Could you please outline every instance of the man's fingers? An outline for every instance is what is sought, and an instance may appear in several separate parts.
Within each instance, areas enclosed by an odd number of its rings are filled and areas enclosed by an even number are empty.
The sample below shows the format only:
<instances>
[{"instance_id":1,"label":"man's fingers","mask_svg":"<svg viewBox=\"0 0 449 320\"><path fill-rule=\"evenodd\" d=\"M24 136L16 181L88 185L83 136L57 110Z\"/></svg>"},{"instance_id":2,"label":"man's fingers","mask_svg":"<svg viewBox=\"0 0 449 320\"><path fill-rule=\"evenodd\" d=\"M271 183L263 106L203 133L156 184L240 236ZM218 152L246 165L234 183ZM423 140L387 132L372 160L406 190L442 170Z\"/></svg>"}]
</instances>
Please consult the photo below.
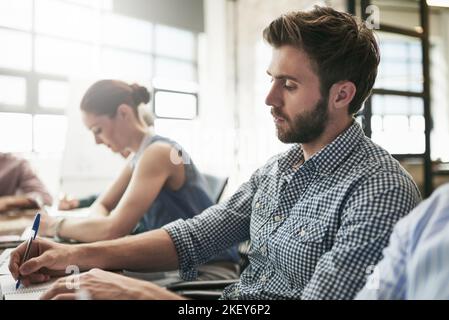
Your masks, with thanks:
<instances>
[{"instance_id":1,"label":"man's fingers","mask_svg":"<svg viewBox=\"0 0 449 320\"><path fill-rule=\"evenodd\" d=\"M8 266L11 273L15 280L17 278L19 274L19 267L22 255L23 255L26 247L26 242L25 242L21 244L11 253L10 258L9 264Z\"/></svg>"},{"instance_id":2,"label":"man's fingers","mask_svg":"<svg viewBox=\"0 0 449 320\"><path fill-rule=\"evenodd\" d=\"M20 274L25 276L36 272L42 268L46 267L52 263L52 261L50 261L50 256L45 253L37 257L31 259L25 262L19 269Z\"/></svg>"},{"instance_id":3,"label":"man's fingers","mask_svg":"<svg viewBox=\"0 0 449 320\"><path fill-rule=\"evenodd\" d=\"M61 278L52 285L40 298L40 299L45 300L52 299L59 295L63 294L67 294L74 293L74 289L73 288L69 289L66 283L66 278Z\"/></svg>"},{"instance_id":4,"label":"man's fingers","mask_svg":"<svg viewBox=\"0 0 449 320\"><path fill-rule=\"evenodd\" d=\"M76 293L65 293L63 294L59 294L53 298L51 299L56 300L76 300L77 298L77 297Z\"/></svg>"},{"instance_id":5,"label":"man's fingers","mask_svg":"<svg viewBox=\"0 0 449 320\"><path fill-rule=\"evenodd\" d=\"M34 273L30 275L26 278L28 279L30 283L40 283L48 281L50 278L50 276L42 273Z\"/></svg>"},{"instance_id":6,"label":"man's fingers","mask_svg":"<svg viewBox=\"0 0 449 320\"><path fill-rule=\"evenodd\" d=\"M9 265L9 269L14 279L17 280L17 279L19 275L19 267L18 263L12 262L10 259Z\"/></svg>"}]
</instances>

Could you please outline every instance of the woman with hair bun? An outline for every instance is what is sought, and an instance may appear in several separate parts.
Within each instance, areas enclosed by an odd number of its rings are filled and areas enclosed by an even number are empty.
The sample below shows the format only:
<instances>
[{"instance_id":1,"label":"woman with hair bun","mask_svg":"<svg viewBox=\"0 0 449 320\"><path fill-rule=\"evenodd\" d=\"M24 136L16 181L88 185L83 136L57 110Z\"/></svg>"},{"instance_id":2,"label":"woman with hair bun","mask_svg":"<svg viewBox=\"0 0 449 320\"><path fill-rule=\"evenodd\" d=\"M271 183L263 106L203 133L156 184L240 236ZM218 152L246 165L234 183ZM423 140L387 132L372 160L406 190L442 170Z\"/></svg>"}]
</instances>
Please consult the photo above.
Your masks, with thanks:
<instances>
[{"instance_id":1,"label":"woman with hair bun","mask_svg":"<svg viewBox=\"0 0 449 320\"><path fill-rule=\"evenodd\" d=\"M56 218L45 215L41 225L42 235L82 242L90 242L113 239L136 233L157 229L174 220L190 218L214 204L207 191L206 181L183 148L170 139L154 134L150 120L145 121L139 111L140 105L149 103L151 96L147 89L136 84L129 85L124 82L116 80L101 80L92 85L85 94L80 105L84 124L93 134L97 144L103 144L116 153L133 152L134 156L106 192L100 196L90 208L91 214L86 218ZM238 262L238 257L235 248L218 254L212 261Z\"/></svg>"}]
</instances>

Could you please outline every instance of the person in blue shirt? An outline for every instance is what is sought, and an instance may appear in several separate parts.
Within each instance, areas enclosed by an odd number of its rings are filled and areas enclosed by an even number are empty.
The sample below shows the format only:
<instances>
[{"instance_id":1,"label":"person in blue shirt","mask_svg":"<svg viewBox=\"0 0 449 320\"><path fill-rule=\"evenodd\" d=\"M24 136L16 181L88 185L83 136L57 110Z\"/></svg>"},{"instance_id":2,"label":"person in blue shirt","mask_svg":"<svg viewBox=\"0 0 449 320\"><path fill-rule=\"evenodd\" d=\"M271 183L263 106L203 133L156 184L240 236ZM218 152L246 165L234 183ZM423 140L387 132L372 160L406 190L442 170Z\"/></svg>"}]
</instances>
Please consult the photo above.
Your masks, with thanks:
<instances>
[{"instance_id":1,"label":"person in blue shirt","mask_svg":"<svg viewBox=\"0 0 449 320\"><path fill-rule=\"evenodd\" d=\"M395 227L391 236L389 245L384 251L382 260L370 270L371 274L365 286L357 295L356 299L377 299L381 300L388 299L414 300L419 299L449 299L449 183L438 188L429 198L424 201L407 216L400 220Z\"/></svg>"},{"instance_id":2,"label":"person in blue shirt","mask_svg":"<svg viewBox=\"0 0 449 320\"><path fill-rule=\"evenodd\" d=\"M91 242L115 239L131 234L157 229L175 220L191 218L214 204L208 192L207 182L195 165L189 155L180 145L168 138L155 134L149 120L145 121L139 108L150 101L150 93L146 88L136 84L130 85L120 80L102 80L93 84L87 91L82 99L80 106L85 127L92 132L96 143L105 145L113 152L122 154L132 152L133 156L113 183L95 202L90 208L90 215L86 218L57 218L46 215L42 215L40 234L65 240L73 240L81 242ZM210 261L220 261L232 267L236 272L234 263L238 263L239 259L237 249L233 247L214 256ZM238 275L234 271L233 278Z\"/></svg>"}]
</instances>

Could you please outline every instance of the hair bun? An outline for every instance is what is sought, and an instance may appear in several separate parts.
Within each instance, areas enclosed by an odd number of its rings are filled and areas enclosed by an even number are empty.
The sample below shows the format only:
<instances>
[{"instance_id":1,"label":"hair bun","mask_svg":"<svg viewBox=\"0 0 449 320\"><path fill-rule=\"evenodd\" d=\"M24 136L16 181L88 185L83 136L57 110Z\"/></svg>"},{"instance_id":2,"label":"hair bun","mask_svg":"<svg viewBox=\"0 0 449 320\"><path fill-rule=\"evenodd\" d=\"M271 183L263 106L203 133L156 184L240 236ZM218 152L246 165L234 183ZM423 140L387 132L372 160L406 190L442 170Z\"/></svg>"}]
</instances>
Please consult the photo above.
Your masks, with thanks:
<instances>
[{"instance_id":1,"label":"hair bun","mask_svg":"<svg viewBox=\"0 0 449 320\"><path fill-rule=\"evenodd\" d=\"M134 100L136 104L136 106L140 105L142 103L147 104L151 99L151 95L149 91L144 87L137 84L132 84L130 86L132 90L132 95Z\"/></svg>"}]
</instances>

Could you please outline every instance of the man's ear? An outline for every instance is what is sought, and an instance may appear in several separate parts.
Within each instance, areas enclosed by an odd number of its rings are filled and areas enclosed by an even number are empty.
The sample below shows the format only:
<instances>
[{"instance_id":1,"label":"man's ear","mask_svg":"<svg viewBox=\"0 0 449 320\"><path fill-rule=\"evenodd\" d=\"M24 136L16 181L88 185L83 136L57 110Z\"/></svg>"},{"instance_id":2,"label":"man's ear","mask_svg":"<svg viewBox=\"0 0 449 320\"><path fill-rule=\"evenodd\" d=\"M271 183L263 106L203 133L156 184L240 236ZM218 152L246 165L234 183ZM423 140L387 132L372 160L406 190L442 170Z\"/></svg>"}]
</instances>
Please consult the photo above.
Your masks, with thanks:
<instances>
[{"instance_id":1,"label":"man's ear","mask_svg":"<svg viewBox=\"0 0 449 320\"><path fill-rule=\"evenodd\" d=\"M350 81L340 81L340 82L333 84L330 90L329 98L333 105L335 109L341 109L349 106L354 97L356 93L356 87L354 83Z\"/></svg>"}]
</instances>

